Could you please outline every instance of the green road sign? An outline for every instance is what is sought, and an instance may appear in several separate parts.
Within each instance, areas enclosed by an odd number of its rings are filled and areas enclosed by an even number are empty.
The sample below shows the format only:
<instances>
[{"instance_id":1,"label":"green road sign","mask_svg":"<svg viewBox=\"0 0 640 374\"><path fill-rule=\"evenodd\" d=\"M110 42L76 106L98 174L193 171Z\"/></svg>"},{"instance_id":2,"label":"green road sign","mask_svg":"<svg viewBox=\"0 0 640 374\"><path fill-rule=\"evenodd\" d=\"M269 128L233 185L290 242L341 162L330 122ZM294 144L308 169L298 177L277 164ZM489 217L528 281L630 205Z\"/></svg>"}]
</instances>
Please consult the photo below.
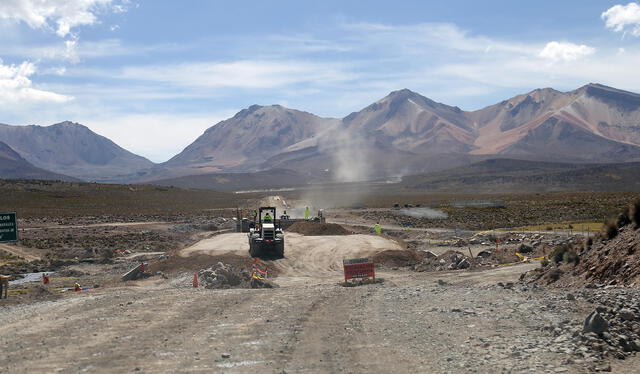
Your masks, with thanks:
<instances>
[{"instance_id":1,"label":"green road sign","mask_svg":"<svg viewBox=\"0 0 640 374\"><path fill-rule=\"evenodd\" d=\"M18 240L18 233L17 226L16 213L0 213L0 242L14 242Z\"/></svg>"}]
</instances>

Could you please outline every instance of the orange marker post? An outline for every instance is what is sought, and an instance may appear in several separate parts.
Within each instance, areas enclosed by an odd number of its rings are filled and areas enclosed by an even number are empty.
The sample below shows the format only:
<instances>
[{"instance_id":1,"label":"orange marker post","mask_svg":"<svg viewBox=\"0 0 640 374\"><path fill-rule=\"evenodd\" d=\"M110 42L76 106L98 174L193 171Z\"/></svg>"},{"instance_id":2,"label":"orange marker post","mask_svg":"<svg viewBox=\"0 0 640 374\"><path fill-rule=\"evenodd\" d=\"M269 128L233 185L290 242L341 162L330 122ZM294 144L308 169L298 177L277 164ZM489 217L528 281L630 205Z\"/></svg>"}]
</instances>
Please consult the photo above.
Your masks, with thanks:
<instances>
[{"instance_id":1,"label":"orange marker post","mask_svg":"<svg viewBox=\"0 0 640 374\"><path fill-rule=\"evenodd\" d=\"M192 283L194 288L197 288L199 285L198 277L197 272L194 272L193 283Z\"/></svg>"}]
</instances>

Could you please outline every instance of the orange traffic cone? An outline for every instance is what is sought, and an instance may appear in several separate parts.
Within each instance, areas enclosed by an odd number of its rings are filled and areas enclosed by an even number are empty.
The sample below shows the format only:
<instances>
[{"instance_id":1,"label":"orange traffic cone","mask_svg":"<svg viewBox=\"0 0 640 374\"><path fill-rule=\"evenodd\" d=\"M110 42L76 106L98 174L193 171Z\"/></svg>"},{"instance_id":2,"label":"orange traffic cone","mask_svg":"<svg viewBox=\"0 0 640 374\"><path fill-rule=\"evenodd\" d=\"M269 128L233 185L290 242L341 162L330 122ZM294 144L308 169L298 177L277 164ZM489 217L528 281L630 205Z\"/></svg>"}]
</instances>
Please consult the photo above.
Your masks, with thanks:
<instances>
[{"instance_id":1,"label":"orange traffic cone","mask_svg":"<svg viewBox=\"0 0 640 374\"><path fill-rule=\"evenodd\" d=\"M197 272L194 272L193 283L192 283L194 288L197 288L199 285L198 277Z\"/></svg>"}]
</instances>

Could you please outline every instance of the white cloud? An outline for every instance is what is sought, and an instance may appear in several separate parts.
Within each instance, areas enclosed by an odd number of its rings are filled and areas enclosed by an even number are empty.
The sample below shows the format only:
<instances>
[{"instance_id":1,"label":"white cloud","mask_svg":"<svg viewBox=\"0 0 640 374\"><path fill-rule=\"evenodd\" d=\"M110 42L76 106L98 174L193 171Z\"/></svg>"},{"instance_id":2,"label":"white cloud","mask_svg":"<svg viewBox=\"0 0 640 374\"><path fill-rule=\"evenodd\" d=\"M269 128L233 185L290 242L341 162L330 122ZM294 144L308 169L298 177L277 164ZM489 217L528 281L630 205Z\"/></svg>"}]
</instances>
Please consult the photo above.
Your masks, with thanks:
<instances>
[{"instance_id":1,"label":"white cloud","mask_svg":"<svg viewBox=\"0 0 640 374\"><path fill-rule=\"evenodd\" d=\"M631 2L626 5L616 5L610 8L601 14L602 19L605 21L605 27L612 29L616 32L622 32L628 29L633 36L640 36L640 4L633 2Z\"/></svg>"},{"instance_id":2,"label":"white cloud","mask_svg":"<svg viewBox=\"0 0 640 374\"><path fill-rule=\"evenodd\" d=\"M354 78L354 75L348 72L340 64L326 63L315 63L291 60L266 61L248 60L229 62L204 62L163 65L125 67L120 73L114 73L114 77L125 79L159 82L180 86L203 87L214 88L218 87L239 88L271 88L304 83L312 83L323 84L347 81ZM109 75L109 72L99 71L92 72L99 76Z\"/></svg>"},{"instance_id":3,"label":"white cloud","mask_svg":"<svg viewBox=\"0 0 640 374\"><path fill-rule=\"evenodd\" d=\"M72 99L71 97L43 90L32 88L32 83L29 77L35 73L35 66L29 62L23 62L19 65L5 65L0 59L0 107L12 106L12 110L16 104L20 106L28 105L36 103L60 103L68 101Z\"/></svg>"},{"instance_id":4,"label":"white cloud","mask_svg":"<svg viewBox=\"0 0 640 374\"><path fill-rule=\"evenodd\" d=\"M585 45L578 45L573 43L552 41L547 43L545 47L540 51L539 56L554 61L563 61L567 62L576 60L594 53L596 49Z\"/></svg>"},{"instance_id":5,"label":"white cloud","mask_svg":"<svg viewBox=\"0 0 640 374\"><path fill-rule=\"evenodd\" d=\"M410 25L393 26L381 24L361 23L342 25L346 30L357 33L356 40L363 42L365 46L390 47L398 48L408 53L431 53L435 47L453 51L470 52L497 52L534 53L530 45L512 42L506 42L482 36L475 36L454 24L448 23L425 23Z\"/></svg>"},{"instance_id":6,"label":"white cloud","mask_svg":"<svg viewBox=\"0 0 640 374\"><path fill-rule=\"evenodd\" d=\"M101 8L106 6L113 2L113 0L3 0L0 4L0 18L11 19L18 21L24 22L30 27L36 29L51 29L55 28L55 32L61 37L65 37L70 33L72 29L78 26L92 25L98 22L96 14ZM126 10L126 8L116 6L113 10L117 12Z\"/></svg>"}]
</instances>

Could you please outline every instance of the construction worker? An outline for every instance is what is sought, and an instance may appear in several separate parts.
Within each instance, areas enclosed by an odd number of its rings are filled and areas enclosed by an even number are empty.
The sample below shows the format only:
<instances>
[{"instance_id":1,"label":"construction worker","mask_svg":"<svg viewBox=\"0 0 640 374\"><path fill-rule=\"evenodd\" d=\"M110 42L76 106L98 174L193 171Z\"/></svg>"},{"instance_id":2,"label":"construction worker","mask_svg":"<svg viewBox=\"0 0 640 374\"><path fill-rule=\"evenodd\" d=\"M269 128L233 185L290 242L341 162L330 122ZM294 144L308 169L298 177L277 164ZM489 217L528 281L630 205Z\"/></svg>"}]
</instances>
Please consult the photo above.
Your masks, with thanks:
<instances>
[{"instance_id":1,"label":"construction worker","mask_svg":"<svg viewBox=\"0 0 640 374\"><path fill-rule=\"evenodd\" d=\"M268 212L264 215L263 222L272 222L272 218Z\"/></svg>"},{"instance_id":2,"label":"construction worker","mask_svg":"<svg viewBox=\"0 0 640 374\"><path fill-rule=\"evenodd\" d=\"M310 216L310 212L309 207L306 207L305 212L305 214L304 219L307 220L308 220Z\"/></svg>"},{"instance_id":3,"label":"construction worker","mask_svg":"<svg viewBox=\"0 0 640 374\"><path fill-rule=\"evenodd\" d=\"M74 291L81 291L81 287L79 283L77 281L74 285Z\"/></svg>"},{"instance_id":4,"label":"construction worker","mask_svg":"<svg viewBox=\"0 0 640 374\"><path fill-rule=\"evenodd\" d=\"M374 226L374 230L377 235L381 235L382 230L380 224L378 223L377 222Z\"/></svg>"}]
</instances>

